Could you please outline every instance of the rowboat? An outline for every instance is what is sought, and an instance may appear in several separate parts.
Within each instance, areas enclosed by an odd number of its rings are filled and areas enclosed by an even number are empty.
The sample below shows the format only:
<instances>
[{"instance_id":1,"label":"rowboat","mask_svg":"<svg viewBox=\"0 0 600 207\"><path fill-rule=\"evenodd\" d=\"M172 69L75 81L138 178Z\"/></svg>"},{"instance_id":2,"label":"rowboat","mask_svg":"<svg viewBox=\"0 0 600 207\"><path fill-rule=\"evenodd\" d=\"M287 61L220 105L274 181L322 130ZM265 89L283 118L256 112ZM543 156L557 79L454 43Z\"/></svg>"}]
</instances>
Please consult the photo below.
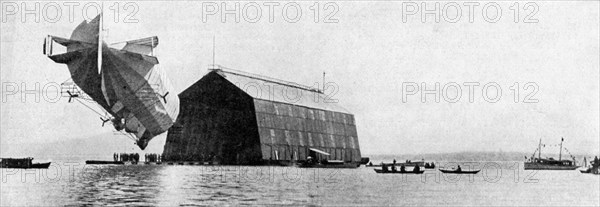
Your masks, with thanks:
<instances>
[{"instance_id":1,"label":"rowboat","mask_svg":"<svg viewBox=\"0 0 600 207\"><path fill-rule=\"evenodd\" d=\"M426 171L385 171L385 172L381 169L375 169L373 170L377 173L388 174L422 174Z\"/></svg>"},{"instance_id":2,"label":"rowboat","mask_svg":"<svg viewBox=\"0 0 600 207\"><path fill-rule=\"evenodd\" d=\"M481 171L479 170L472 170L468 171L462 170L451 170L439 169L442 173L455 174L476 174Z\"/></svg>"}]
</instances>

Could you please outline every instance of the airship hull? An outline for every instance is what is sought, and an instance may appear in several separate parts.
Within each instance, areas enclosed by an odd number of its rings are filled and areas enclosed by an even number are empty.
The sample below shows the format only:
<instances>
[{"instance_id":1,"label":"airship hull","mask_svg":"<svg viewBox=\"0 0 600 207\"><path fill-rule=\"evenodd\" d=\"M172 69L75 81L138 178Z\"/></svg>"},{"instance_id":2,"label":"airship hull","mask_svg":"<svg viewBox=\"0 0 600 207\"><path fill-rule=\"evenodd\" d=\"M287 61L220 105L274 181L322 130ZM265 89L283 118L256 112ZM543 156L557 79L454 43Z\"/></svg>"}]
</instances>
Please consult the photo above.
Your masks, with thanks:
<instances>
[{"instance_id":1,"label":"airship hull","mask_svg":"<svg viewBox=\"0 0 600 207\"><path fill-rule=\"evenodd\" d=\"M45 52L48 57L58 63L64 63L68 66L73 82L110 115L115 129L124 131L135 136L138 146L144 149L152 138L165 132L173 125L179 112L179 101L178 96L163 70L159 67L157 58L141 52L140 48L152 49L157 45L158 39L154 37L128 42L127 46L122 49L113 48L98 39L99 23L99 17L89 22L82 22L74 31L70 39L53 37L45 42ZM51 49L54 41L68 48L66 53L53 55ZM102 56L98 55L101 50ZM98 46L100 41L102 46ZM47 48L46 44L51 44Z\"/></svg>"}]
</instances>

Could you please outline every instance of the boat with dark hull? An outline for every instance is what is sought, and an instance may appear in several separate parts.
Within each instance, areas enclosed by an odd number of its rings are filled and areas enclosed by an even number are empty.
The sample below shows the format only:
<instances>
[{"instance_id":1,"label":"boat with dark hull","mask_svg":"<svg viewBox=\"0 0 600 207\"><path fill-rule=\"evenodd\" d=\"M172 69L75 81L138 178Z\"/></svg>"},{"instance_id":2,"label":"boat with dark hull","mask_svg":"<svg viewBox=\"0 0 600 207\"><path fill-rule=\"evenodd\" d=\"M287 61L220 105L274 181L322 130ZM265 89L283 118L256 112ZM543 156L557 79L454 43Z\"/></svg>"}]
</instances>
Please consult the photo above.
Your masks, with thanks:
<instances>
[{"instance_id":1,"label":"boat with dark hull","mask_svg":"<svg viewBox=\"0 0 600 207\"><path fill-rule=\"evenodd\" d=\"M50 166L51 162L41 163L34 163L32 162L33 158L29 157L27 158L1 158L0 167L1 168L10 168L31 169L46 169Z\"/></svg>"},{"instance_id":2,"label":"boat with dark hull","mask_svg":"<svg viewBox=\"0 0 600 207\"><path fill-rule=\"evenodd\" d=\"M356 168L360 166L360 164L356 163L348 162L344 162L340 160L327 160L322 162L313 164L306 162L299 162L297 166L297 167L304 168Z\"/></svg>"},{"instance_id":3,"label":"boat with dark hull","mask_svg":"<svg viewBox=\"0 0 600 207\"><path fill-rule=\"evenodd\" d=\"M426 171L385 171L381 169L375 169L373 170L377 173L386 174L422 174Z\"/></svg>"},{"instance_id":4,"label":"boat with dark hull","mask_svg":"<svg viewBox=\"0 0 600 207\"><path fill-rule=\"evenodd\" d=\"M309 156L307 160L299 161L296 162L296 166L302 168L356 168L360 167L361 162L349 162L342 160L331 160L325 159L318 161L314 158L319 154L323 156L330 156L330 154L321 150L313 148L309 148L310 152L309 151Z\"/></svg>"},{"instance_id":5,"label":"boat with dark hull","mask_svg":"<svg viewBox=\"0 0 600 207\"><path fill-rule=\"evenodd\" d=\"M417 166L422 167L426 167L426 162L424 161L418 161L414 162L410 161L411 162L397 163L383 163L383 165L389 166L393 166L393 165L397 166L401 166L403 165L407 167L412 167ZM382 164L368 164L370 165L365 165L368 167L382 167Z\"/></svg>"},{"instance_id":6,"label":"boat with dark hull","mask_svg":"<svg viewBox=\"0 0 600 207\"><path fill-rule=\"evenodd\" d=\"M580 169L580 172L586 174L596 174L596 175L600 174L600 168L596 167L597 168L590 168Z\"/></svg>"},{"instance_id":7,"label":"boat with dark hull","mask_svg":"<svg viewBox=\"0 0 600 207\"><path fill-rule=\"evenodd\" d=\"M561 138L559 157L558 161L553 158L541 158L541 149L542 147L541 138L538 147L531 157L529 161L524 163L524 170L574 170L578 168L575 164L575 160L562 160L562 145L565 138ZM536 151L538 153L538 157L536 159L535 155Z\"/></svg>"},{"instance_id":8,"label":"boat with dark hull","mask_svg":"<svg viewBox=\"0 0 600 207\"><path fill-rule=\"evenodd\" d=\"M524 165L524 169L527 170L574 170L578 168L579 168L579 166L575 166L571 161L560 161L552 159L539 159L535 158L534 162L526 162Z\"/></svg>"},{"instance_id":9,"label":"boat with dark hull","mask_svg":"<svg viewBox=\"0 0 600 207\"><path fill-rule=\"evenodd\" d=\"M453 174L476 174L481 171L479 170L461 170L457 169L453 170L439 169L442 173Z\"/></svg>"},{"instance_id":10,"label":"boat with dark hull","mask_svg":"<svg viewBox=\"0 0 600 207\"><path fill-rule=\"evenodd\" d=\"M88 160L87 159L86 164L93 165L123 165L126 164L122 161L110 161L94 160Z\"/></svg>"}]
</instances>

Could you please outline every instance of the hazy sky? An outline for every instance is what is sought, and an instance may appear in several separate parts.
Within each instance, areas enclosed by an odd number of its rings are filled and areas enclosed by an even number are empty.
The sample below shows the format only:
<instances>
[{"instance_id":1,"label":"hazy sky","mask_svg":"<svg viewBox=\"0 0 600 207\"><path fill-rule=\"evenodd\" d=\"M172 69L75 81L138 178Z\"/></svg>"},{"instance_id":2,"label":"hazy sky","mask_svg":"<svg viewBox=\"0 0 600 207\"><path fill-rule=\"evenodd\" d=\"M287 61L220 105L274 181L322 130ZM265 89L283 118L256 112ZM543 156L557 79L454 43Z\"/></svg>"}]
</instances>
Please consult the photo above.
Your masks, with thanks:
<instances>
[{"instance_id":1,"label":"hazy sky","mask_svg":"<svg viewBox=\"0 0 600 207\"><path fill-rule=\"evenodd\" d=\"M282 9L287 2L257 1L263 16L255 23L249 22L255 16L256 6L246 1L239 2L241 11L248 11L247 16L241 16L239 24L231 14L222 22L220 13L209 15L204 22L202 3L185 1L175 2L147 1L132 3L126 11L122 2L118 22L105 21L109 43L156 35L160 43L156 51L161 67L166 70L176 89L182 91L203 76L212 62L212 38L216 36L216 64L308 85L321 81L323 71L327 73L326 80L340 87L334 98L355 115L361 148L364 154L383 153L423 153L469 151L514 151L533 152L540 137L548 144L559 144L561 136L565 138L565 146L573 153L599 153L599 75L600 65L599 1L578 1L538 2L533 6L519 1L519 18L515 24L514 2L501 1L497 4L502 9L501 18L495 23L487 22L482 14L495 18L495 6L482 13L485 1L474 7L473 23L469 19L469 7L460 2L440 1L440 9L448 12L437 24L432 14L423 23L419 12L403 20L403 2L360 1L356 2L319 3L318 24L314 20L313 2L300 3L302 14L298 22L290 23L284 19ZM68 104L66 98L50 104L41 97L37 104L34 95L27 95L24 104L21 100L22 83L32 90L36 84L61 83L70 77L66 65L55 63L42 54L42 42L47 34L68 38L73 30L82 20L82 3L74 9L74 22L69 22L68 9L61 1L62 15L55 24L42 17L36 24L33 14L22 18L21 13L6 16L12 8L3 1L1 31L1 77L2 87L1 122L1 149L27 147L25 143L43 143L112 133L112 126L102 127L97 115L77 102ZM427 89L432 90L436 82L440 83L441 100L437 103L433 94L427 95L423 104L419 91L403 100L403 83L426 84ZM503 90L496 103L483 100L482 87L489 83L495 83ZM461 99L454 103L444 100L456 96L456 87L449 87L445 94L441 89L453 82L461 86ZM149 144L149 150L160 151L166 137L163 133ZM133 8L139 9L133 16L137 23L122 23ZM340 10L332 16L338 23L323 23L324 19L336 8ZM464 83L475 83L473 101L469 102L469 89ZM456 14L456 5L461 7L461 19L454 23L449 22ZM107 9L112 3L105 3L106 19L114 18L114 10ZM115 136L115 141L134 146L125 136ZM519 83L519 103L514 103L515 89L510 87ZM274 8L273 23L269 22L269 5L279 3ZM40 10L55 11L45 2L40 2ZM19 93L12 95L10 85L18 84ZM531 94L537 90L530 99L538 103L523 103L526 96ZM286 14L293 20L295 7L289 7ZM538 23L523 23L525 18L538 19ZM488 89L488 97L495 98L494 87ZM227 2L228 9L233 9L235 2ZM431 2L426 5L431 10L436 4ZM17 8L23 10L21 2L16 2ZM26 6L33 7L35 2L26 2ZM89 13L92 18L96 12L91 8ZM51 89L49 97L55 97L55 92ZM416 8L423 10L419 1ZM223 5L217 2L220 12Z\"/></svg>"}]
</instances>

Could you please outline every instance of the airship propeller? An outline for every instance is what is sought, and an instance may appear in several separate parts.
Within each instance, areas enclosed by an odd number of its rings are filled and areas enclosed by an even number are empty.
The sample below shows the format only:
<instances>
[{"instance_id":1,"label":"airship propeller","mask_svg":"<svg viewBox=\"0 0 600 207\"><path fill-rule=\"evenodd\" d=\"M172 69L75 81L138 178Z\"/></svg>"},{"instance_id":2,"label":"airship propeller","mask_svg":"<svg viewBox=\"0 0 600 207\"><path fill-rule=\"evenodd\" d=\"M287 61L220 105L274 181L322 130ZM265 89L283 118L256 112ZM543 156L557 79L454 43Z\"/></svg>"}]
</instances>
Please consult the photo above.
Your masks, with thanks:
<instances>
[{"instance_id":1,"label":"airship propeller","mask_svg":"<svg viewBox=\"0 0 600 207\"><path fill-rule=\"evenodd\" d=\"M103 128L105 124L111 120L112 119L106 118L108 119L103 119L101 116L100 119L101 119L103 123L102 122L102 126Z\"/></svg>"},{"instance_id":2,"label":"airship propeller","mask_svg":"<svg viewBox=\"0 0 600 207\"><path fill-rule=\"evenodd\" d=\"M163 95L161 95L159 94L160 97L162 97L166 105L167 101L166 96L170 93L168 92L167 92Z\"/></svg>"},{"instance_id":3,"label":"airship propeller","mask_svg":"<svg viewBox=\"0 0 600 207\"><path fill-rule=\"evenodd\" d=\"M79 96L79 94L72 94L71 91L67 90L66 92L69 94L69 98L68 102L70 103L72 102L72 98L78 98Z\"/></svg>"}]
</instances>

